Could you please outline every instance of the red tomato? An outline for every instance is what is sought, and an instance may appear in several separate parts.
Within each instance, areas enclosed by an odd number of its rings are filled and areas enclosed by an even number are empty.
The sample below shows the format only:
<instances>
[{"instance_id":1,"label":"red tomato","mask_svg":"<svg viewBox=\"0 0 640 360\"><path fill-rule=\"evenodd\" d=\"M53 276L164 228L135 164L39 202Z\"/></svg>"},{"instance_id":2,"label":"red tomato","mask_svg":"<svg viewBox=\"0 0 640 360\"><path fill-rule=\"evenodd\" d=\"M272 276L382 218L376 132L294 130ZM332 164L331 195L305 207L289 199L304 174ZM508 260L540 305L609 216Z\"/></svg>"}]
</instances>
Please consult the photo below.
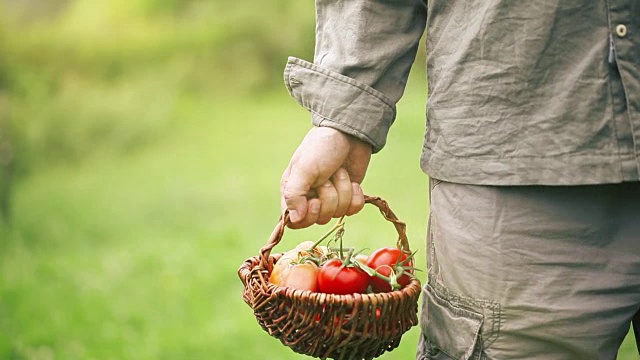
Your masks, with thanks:
<instances>
[{"instance_id":1,"label":"red tomato","mask_svg":"<svg viewBox=\"0 0 640 360\"><path fill-rule=\"evenodd\" d=\"M400 249L391 247L385 247L377 250L372 253L367 260L366 265L374 269L380 274L388 277L393 269L395 274L399 274L402 270L402 266L411 266L411 260L403 265L399 265L408 258L407 254L401 251ZM374 292L387 292L392 290L391 285L386 281L377 277L373 276L370 279L370 283ZM410 275L404 274L397 278L398 284L402 287L406 286L411 280Z\"/></svg>"},{"instance_id":2,"label":"red tomato","mask_svg":"<svg viewBox=\"0 0 640 360\"><path fill-rule=\"evenodd\" d=\"M369 282L367 273L356 267L343 266L343 262L338 259L331 259L322 266L318 275L318 283L320 292L332 294L344 294L365 293Z\"/></svg>"}]
</instances>

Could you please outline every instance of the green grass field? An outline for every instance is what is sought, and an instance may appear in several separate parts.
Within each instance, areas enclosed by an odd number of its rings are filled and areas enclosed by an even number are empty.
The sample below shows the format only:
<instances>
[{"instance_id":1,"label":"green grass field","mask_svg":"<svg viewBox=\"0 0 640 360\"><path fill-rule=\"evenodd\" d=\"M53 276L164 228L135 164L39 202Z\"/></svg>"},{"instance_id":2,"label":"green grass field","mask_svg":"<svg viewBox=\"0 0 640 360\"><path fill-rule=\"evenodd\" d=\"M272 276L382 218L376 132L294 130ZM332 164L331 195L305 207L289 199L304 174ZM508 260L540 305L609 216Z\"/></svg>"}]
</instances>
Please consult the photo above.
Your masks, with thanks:
<instances>
[{"instance_id":1,"label":"green grass field","mask_svg":"<svg viewBox=\"0 0 640 360\"><path fill-rule=\"evenodd\" d=\"M14 227L3 231L0 246L0 359L251 359L266 354L284 359L300 358L263 332L241 299L241 284L235 272L244 259L257 254L275 225L279 214L278 180L294 147L309 127L309 117L283 91L257 98L201 99L180 106L180 124L156 143L123 156L99 154L77 166L59 166L33 175L19 184L15 200ZM391 141L400 145L375 157L365 190L386 197L400 217L408 222L411 239L423 263L426 203L426 179L417 168L421 137L420 117L397 129ZM348 222L347 237L351 231L354 245L371 247L395 243L394 230L371 208ZM307 238L317 238L320 228L287 232L281 250ZM418 333L408 333L401 348L386 358L412 358Z\"/></svg>"}]
</instances>

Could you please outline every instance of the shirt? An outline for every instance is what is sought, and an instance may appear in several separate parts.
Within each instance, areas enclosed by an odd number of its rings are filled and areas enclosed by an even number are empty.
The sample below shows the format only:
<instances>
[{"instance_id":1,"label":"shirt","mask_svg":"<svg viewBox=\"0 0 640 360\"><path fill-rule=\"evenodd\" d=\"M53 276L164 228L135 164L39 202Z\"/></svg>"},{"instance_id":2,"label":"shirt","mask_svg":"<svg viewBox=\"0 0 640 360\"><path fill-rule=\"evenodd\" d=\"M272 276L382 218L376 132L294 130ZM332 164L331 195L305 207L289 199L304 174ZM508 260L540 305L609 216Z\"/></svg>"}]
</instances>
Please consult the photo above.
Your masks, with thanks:
<instances>
[{"instance_id":1,"label":"shirt","mask_svg":"<svg viewBox=\"0 0 640 360\"><path fill-rule=\"evenodd\" d=\"M317 126L330 126L367 141L376 153L384 147L387 134L396 116L396 104L401 96L422 35L426 26L428 88L427 125L421 162L423 170L432 177L451 182L496 185L573 185L638 181L640 177L640 0L549 0L523 1L495 0L436 0L426 3L416 0L316 0L316 45L313 63L290 57L285 70L285 83L292 96L312 113L312 123Z\"/></svg>"}]
</instances>

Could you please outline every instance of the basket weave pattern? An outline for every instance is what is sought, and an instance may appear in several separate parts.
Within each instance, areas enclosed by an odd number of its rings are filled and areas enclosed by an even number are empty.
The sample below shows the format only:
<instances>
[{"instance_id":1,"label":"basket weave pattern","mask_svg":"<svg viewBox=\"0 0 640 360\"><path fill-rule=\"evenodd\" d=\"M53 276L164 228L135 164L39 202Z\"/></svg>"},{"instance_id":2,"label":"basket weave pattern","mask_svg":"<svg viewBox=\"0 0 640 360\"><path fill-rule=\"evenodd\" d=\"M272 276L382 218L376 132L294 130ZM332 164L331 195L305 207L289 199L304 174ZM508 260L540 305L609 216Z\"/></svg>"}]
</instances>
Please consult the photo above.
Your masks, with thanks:
<instances>
[{"instance_id":1,"label":"basket weave pattern","mask_svg":"<svg viewBox=\"0 0 640 360\"><path fill-rule=\"evenodd\" d=\"M282 254L271 255L271 250L281 239L289 219L286 212L274 230L269 241L260 251L260 255L247 259L237 271L244 285L243 299L253 310L257 320L263 329L296 352L320 358L347 359L372 359L397 347L403 334L418 323L417 314L417 303L421 288L420 282L415 278L402 289L384 293L341 295L318 293L273 285L268 280L275 263ZM410 252L404 223L398 220L385 201L378 197L365 197L366 203L376 205L385 219L393 223L399 235L397 246L405 252Z\"/></svg>"}]
</instances>

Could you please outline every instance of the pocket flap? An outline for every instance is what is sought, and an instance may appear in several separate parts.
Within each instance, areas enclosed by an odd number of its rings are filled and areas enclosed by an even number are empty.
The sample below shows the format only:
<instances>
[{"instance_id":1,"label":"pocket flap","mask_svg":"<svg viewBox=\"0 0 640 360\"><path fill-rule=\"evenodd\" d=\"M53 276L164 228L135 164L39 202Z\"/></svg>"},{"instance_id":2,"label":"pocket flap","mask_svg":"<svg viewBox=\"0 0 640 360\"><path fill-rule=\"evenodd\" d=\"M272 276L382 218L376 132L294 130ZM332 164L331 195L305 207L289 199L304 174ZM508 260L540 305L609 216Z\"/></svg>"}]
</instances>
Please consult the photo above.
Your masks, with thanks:
<instances>
[{"instance_id":1,"label":"pocket flap","mask_svg":"<svg viewBox=\"0 0 640 360\"><path fill-rule=\"evenodd\" d=\"M467 360L471 358L478 341L480 330L483 323L483 315L454 305L439 295L429 283L424 294L426 302L425 314L423 314L423 330L427 339L432 346L445 353L454 359Z\"/></svg>"}]
</instances>

